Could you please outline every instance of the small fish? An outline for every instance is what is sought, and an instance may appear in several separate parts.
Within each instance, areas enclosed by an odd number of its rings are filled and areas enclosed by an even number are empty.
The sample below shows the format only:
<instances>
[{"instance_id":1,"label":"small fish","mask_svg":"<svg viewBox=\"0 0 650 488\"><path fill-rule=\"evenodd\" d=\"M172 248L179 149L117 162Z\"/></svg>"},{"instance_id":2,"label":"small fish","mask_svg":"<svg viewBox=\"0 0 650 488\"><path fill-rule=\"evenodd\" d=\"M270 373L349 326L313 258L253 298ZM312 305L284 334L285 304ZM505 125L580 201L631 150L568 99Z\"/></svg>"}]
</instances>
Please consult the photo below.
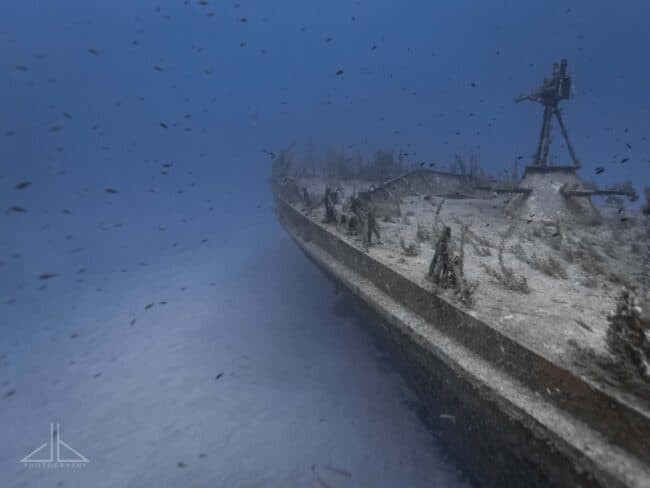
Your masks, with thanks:
<instances>
[{"instance_id":1,"label":"small fish","mask_svg":"<svg viewBox=\"0 0 650 488\"><path fill-rule=\"evenodd\" d=\"M597 167L595 170L595 172L596 174L600 174L604 172L605 170L606 169L602 167Z\"/></svg>"},{"instance_id":2,"label":"small fish","mask_svg":"<svg viewBox=\"0 0 650 488\"><path fill-rule=\"evenodd\" d=\"M628 143L625 144L628 149L632 149L632 146Z\"/></svg>"},{"instance_id":3,"label":"small fish","mask_svg":"<svg viewBox=\"0 0 650 488\"><path fill-rule=\"evenodd\" d=\"M130 322L130 326L134 326L136 322L136 319L132 319Z\"/></svg>"},{"instance_id":4,"label":"small fish","mask_svg":"<svg viewBox=\"0 0 650 488\"><path fill-rule=\"evenodd\" d=\"M96 56L99 54L97 50L93 48L90 48L87 50L91 55Z\"/></svg>"},{"instance_id":5,"label":"small fish","mask_svg":"<svg viewBox=\"0 0 650 488\"><path fill-rule=\"evenodd\" d=\"M222 377L224 373L222 372L218 373L215 377L215 381L220 379Z\"/></svg>"},{"instance_id":6,"label":"small fish","mask_svg":"<svg viewBox=\"0 0 650 488\"><path fill-rule=\"evenodd\" d=\"M57 274L53 273L43 273L38 276L39 281L40 280L46 280L51 279L57 276Z\"/></svg>"},{"instance_id":7,"label":"small fish","mask_svg":"<svg viewBox=\"0 0 650 488\"><path fill-rule=\"evenodd\" d=\"M348 470L334 466L330 465L325 465L324 468L325 469L345 477L349 478L353 475Z\"/></svg>"},{"instance_id":8,"label":"small fish","mask_svg":"<svg viewBox=\"0 0 650 488\"><path fill-rule=\"evenodd\" d=\"M26 209L20 206L16 205L12 206L7 210L7 213L22 213L26 212Z\"/></svg>"},{"instance_id":9,"label":"small fish","mask_svg":"<svg viewBox=\"0 0 650 488\"><path fill-rule=\"evenodd\" d=\"M117 194L118 192L119 191L113 188L109 187L104 189L105 192L111 194Z\"/></svg>"},{"instance_id":10,"label":"small fish","mask_svg":"<svg viewBox=\"0 0 650 488\"><path fill-rule=\"evenodd\" d=\"M3 395L4 400L5 399L10 397L14 395L16 392L16 390L14 389L9 389L11 390L7 390Z\"/></svg>"},{"instance_id":11,"label":"small fish","mask_svg":"<svg viewBox=\"0 0 650 488\"><path fill-rule=\"evenodd\" d=\"M70 119L72 119L72 117L70 113L66 112L63 113L63 114L65 118Z\"/></svg>"},{"instance_id":12,"label":"small fish","mask_svg":"<svg viewBox=\"0 0 650 488\"><path fill-rule=\"evenodd\" d=\"M145 310L149 310L150 309L154 306L154 303L149 303L151 304L147 304L144 308Z\"/></svg>"},{"instance_id":13,"label":"small fish","mask_svg":"<svg viewBox=\"0 0 650 488\"><path fill-rule=\"evenodd\" d=\"M15 189L20 190L24 189L28 187L32 184L30 181L23 181L16 184Z\"/></svg>"},{"instance_id":14,"label":"small fish","mask_svg":"<svg viewBox=\"0 0 650 488\"><path fill-rule=\"evenodd\" d=\"M477 86L475 82L472 82L471 85L471 87L475 88Z\"/></svg>"},{"instance_id":15,"label":"small fish","mask_svg":"<svg viewBox=\"0 0 650 488\"><path fill-rule=\"evenodd\" d=\"M242 17L240 20L241 23L247 23L248 21L249 20L245 17Z\"/></svg>"},{"instance_id":16,"label":"small fish","mask_svg":"<svg viewBox=\"0 0 650 488\"><path fill-rule=\"evenodd\" d=\"M630 160L628 159L630 158L625 157L627 158L623 158L621 161L621 164L625 163Z\"/></svg>"},{"instance_id":17,"label":"small fish","mask_svg":"<svg viewBox=\"0 0 650 488\"><path fill-rule=\"evenodd\" d=\"M49 129L49 131L54 133L59 132L62 128L61 126L57 125L55 125Z\"/></svg>"},{"instance_id":18,"label":"small fish","mask_svg":"<svg viewBox=\"0 0 650 488\"><path fill-rule=\"evenodd\" d=\"M162 122L159 123L160 127L167 129L168 127L166 123Z\"/></svg>"},{"instance_id":19,"label":"small fish","mask_svg":"<svg viewBox=\"0 0 650 488\"><path fill-rule=\"evenodd\" d=\"M342 69L338 69L336 72L336 76L340 76L344 74L344 70Z\"/></svg>"},{"instance_id":20,"label":"small fish","mask_svg":"<svg viewBox=\"0 0 650 488\"><path fill-rule=\"evenodd\" d=\"M160 67L162 66L157 65L153 65L152 68L157 71L160 72L164 71L164 68Z\"/></svg>"},{"instance_id":21,"label":"small fish","mask_svg":"<svg viewBox=\"0 0 650 488\"><path fill-rule=\"evenodd\" d=\"M20 71L24 72L28 70L27 66L18 64L19 65L15 65L14 68L15 71Z\"/></svg>"},{"instance_id":22,"label":"small fish","mask_svg":"<svg viewBox=\"0 0 650 488\"><path fill-rule=\"evenodd\" d=\"M187 464L181 461L180 460L177 464L178 467L181 468L186 468L187 466Z\"/></svg>"}]
</instances>

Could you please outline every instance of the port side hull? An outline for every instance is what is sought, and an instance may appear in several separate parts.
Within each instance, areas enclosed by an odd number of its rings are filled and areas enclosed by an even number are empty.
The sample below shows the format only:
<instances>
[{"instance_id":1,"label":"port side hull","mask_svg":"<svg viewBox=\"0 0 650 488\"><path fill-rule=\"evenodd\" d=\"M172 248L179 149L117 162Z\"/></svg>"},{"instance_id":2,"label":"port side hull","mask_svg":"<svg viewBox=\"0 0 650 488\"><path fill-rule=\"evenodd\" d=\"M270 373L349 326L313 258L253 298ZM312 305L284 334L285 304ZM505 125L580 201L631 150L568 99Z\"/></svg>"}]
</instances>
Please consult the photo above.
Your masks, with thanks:
<instances>
[{"instance_id":1,"label":"port side hull","mask_svg":"<svg viewBox=\"0 0 650 488\"><path fill-rule=\"evenodd\" d=\"M490 361L466 347L462 340L446 332L455 318L442 308L438 312L441 323L432 324L431 317L424 318L415 307L405 306L388 278L383 289L370 275L382 275L381 267L375 268L354 248L280 198L275 198L277 218L302 251L336 283L345 286L372 314L371 327L393 359L426 408L425 420L431 429L482 484L490 486L648 486L649 475L648 466L625 450L606 441L603 436L539 394L536 387L508 374L498 362ZM500 348L497 343L486 346ZM341 259L341 253L346 253L346 259ZM486 342L493 341L485 335Z\"/></svg>"}]
</instances>

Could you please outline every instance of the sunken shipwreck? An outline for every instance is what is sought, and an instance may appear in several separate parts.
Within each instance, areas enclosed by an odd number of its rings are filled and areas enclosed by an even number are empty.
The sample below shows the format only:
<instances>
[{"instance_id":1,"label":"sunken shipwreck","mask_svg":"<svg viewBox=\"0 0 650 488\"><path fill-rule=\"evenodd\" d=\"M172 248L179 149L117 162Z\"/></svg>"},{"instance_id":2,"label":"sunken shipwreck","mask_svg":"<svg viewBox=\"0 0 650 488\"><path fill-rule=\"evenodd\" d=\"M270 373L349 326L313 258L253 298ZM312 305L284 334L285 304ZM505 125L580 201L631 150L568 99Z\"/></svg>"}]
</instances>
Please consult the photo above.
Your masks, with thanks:
<instances>
[{"instance_id":1,"label":"sunken shipwreck","mask_svg":"<svg viewBox=\"0 0 650 488\"><path fill-rule=\"evenodd\" d=\"M540 103L543 112L537 147L529 164L520 172L515 166L506 177L494 178L483 171L476 154L458 155L448 172L421 165L408 168L391 151L378 151L369 166L331 155L321 169L307 159L296 157L290 146L274 155L271 183L277 218L302 251L338 284L346 288L374 314L373 327L427 407L426 422L477 478L488 486L555 486L650 487L650 216L650 189L639 199L630 183L599 189L581 178L580 164L559 106L571 98L571 81L566 60L559 61L539 88L514 100ZM564 140L568 164L556 165L548 159L553 133Z\"/></svg>"}]
</instances>

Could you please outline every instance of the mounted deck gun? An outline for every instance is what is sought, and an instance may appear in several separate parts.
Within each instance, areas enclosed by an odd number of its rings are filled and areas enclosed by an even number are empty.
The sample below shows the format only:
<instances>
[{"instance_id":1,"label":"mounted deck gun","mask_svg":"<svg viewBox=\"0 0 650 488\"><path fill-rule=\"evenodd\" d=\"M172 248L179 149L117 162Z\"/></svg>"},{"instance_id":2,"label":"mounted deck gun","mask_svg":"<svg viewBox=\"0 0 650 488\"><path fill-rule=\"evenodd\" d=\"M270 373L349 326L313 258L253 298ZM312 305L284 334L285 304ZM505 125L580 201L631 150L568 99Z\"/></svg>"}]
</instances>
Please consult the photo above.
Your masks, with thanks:
<instances>
[{"instance_id":1,"label":"mounted deck gun","mask_svg":"<svg viewBox=\"0 0 650 488\"><path fill-rule=\"evenodd\" d=\"M575 168L580 168L580 163L569 140L568 132L564 124L559 107L560 101L569 99L571 92L571 78L567 73L567 59L562 59L559 64L554 62L552 77L544 79L542 86L528 94L521 95L515 98L515 102L530 101L541 103L544 107L543 120L534 161L534 165L541 166L547 166L548 155L551 141L551 121L555 115Z\"/></svg>"}]
</instances>

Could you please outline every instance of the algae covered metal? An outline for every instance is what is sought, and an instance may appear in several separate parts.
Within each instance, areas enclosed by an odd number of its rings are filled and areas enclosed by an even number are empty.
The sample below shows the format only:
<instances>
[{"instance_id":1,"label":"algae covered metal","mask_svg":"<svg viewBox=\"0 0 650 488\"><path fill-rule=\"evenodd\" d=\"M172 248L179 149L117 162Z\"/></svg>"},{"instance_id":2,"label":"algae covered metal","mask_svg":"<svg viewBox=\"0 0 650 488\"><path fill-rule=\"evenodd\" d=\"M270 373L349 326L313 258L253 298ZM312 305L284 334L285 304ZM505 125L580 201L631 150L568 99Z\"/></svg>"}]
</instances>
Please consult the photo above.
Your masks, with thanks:
<instances>
[{"instance_id":1,"label":"algae covered metal","mask_svg":"<svg viewBox=\"0 0 650 488\"><path fill-rule=\"evenodd\" d=\"M289 148L276 156L271 180L277 218L306 255L375 312L374 327L428 408L427 422L481 481L491 486L650 486L650 362L648 289L650 269L650 220L641 207L624 205L623 198L637 199L629 183L600 190L585 183L578 173L579 163L557 104L570 97L570 79L564 59L536 92L519 98L541 102L545 109L536 155L521 177L513 170L507 180L490 177L474 157L457 156L453 171L440 171L421 165L409 171L393 160L394 176L387 178L385 155L353 171L333 163L317 173L294 158ZM548 163L551 118L557 118L573 164L557 166ZM594 205L593 197L605 198L605 205Z\"/></svg>"}]
</instances>

